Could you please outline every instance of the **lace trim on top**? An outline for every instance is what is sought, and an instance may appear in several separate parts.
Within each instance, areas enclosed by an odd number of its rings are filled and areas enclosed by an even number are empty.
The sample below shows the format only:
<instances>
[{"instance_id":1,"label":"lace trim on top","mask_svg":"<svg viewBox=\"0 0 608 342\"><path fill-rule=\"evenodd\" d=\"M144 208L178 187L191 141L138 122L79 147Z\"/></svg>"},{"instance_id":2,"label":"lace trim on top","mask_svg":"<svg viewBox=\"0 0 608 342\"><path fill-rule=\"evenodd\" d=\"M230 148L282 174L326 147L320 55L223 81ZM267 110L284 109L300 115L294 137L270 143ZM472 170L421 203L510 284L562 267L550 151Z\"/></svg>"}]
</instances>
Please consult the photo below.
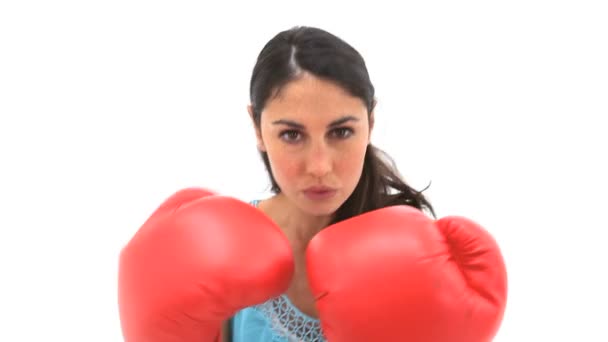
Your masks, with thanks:
<instances>
[{"instance_id":1,"label":"lace trim on top","mask_svg":"<svg viewBox=\"0 0 608 342\"><path fill-rule=\"evenodd\" d=\"M264 303L251 307L255 310L259 312L267 319L274 334L273 341L280 341L284 339L290 342L326 342L321 330L320 321L309 316L303 313L295 307L285 295L281 295Z\"/></svg>"}]
</instances>

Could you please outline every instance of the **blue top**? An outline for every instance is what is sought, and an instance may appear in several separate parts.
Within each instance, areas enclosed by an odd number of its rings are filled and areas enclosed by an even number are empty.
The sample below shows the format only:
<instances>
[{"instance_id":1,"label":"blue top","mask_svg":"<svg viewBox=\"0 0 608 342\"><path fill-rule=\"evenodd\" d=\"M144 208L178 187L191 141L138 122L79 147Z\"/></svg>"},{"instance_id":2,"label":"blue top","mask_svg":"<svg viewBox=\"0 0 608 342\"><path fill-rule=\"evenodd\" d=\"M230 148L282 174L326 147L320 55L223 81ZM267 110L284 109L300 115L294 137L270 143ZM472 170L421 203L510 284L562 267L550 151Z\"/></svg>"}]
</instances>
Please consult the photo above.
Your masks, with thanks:
<instances>
[{"instance_id":1,"label":"blue top","mask_svg":"<svg viewBox=\"0 0 608 342\"><path fill-rule=\"evenodd\" d=\"M233 342L326 342L322 334L319 320L305 314L295 307L285 294L282 295L269 300L262 304L246 308L237 312L232 321L233 338ZM250 203L256 207L260 200L255 200Z\"/></svg>"}]
</instances>

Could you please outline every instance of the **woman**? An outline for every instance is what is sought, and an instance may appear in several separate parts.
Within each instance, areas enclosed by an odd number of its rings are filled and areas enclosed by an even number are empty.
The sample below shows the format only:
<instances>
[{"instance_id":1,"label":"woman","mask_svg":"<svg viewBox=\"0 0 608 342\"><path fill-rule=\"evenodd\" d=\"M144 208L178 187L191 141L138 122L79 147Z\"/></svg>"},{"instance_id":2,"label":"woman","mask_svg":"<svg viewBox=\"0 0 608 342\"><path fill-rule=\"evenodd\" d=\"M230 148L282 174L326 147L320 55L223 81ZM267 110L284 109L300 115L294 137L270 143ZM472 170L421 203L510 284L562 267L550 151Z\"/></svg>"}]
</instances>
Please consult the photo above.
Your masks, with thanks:
<instances>
[{"instance_id":1,"label":"woman","mask_svg":"<svg viewBox=\"0 0 608 342\"><path fill-rule=\"evenodd\" d=\"M295 258L295 277L284 295L258 306L242 310L233 319L234 342L269 341L323 341L314 299L308 286L304 256L307 244L314 235L328 225L381 207L403 204L433 212L432 206L421 193L409 187L370 141L374 123L375 93L363 58L355 49L341 39L321 29L309 27L297 27L278 34L269 41L260 53L251 78L249 113L254 125L258 148L269 175L274 195L269 199L252 202L278 224L289 239Z\"/></svg>"},{"instance_id":2,"label":"woman","mask_svg":"<svg viewBox=\"0 0 608 342\"><path fill-rule=\"evenodd\" d=\"M162 203L121 252L119 271L119 306L123 335L127 342L179 341L184 342L297 342L366 342L370 341L487 342L494 336L502 319L506 297L506 272L500 252L492 237L477 224L462 217L444 217L436 221L422 213L427 210L434 216L433 208L421 193L406 185L382 153L369 143L374 124L374 91L362 57L344 41L318 28L298 27L278 34L262 50L252 74L249 113L254 125L258 148L269 174L274 195L267 199L247 203L200 188L182 189Z\"/></svg>"}]
</instances>

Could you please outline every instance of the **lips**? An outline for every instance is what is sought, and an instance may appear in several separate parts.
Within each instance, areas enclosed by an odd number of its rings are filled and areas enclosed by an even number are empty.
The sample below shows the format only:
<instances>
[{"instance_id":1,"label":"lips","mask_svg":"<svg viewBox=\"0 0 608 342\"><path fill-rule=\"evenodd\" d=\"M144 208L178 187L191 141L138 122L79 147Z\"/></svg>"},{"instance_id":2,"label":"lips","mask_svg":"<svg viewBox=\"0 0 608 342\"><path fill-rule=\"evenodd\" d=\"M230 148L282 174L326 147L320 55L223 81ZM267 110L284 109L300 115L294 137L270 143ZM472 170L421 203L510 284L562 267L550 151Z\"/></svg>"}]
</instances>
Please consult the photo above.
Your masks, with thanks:
<instances>
[{"instance_id":1,"label":"lips","mask_svg":"<svg viewBox=\"0 0 608 342\"><path fill-rule=\"evenodd\" d=\"M336 190L328 187L318 186L314 186L316 187L311 187L304 190L304 193L309 199L314 200L322 200L327 199L333 196L336 192Z\"/></svg>"},{"instance_id":2,"label":"lips","mask_svg":"<svg viewBox=\"0 0 608 342\"><path fill-rule=\"evenodd\" d=\"M322 193L324 192L335 191L334 189L328 187L320 186L314 186L316 187L311 187L306 189L305 192Z\"/></svg>"}]
</instances>

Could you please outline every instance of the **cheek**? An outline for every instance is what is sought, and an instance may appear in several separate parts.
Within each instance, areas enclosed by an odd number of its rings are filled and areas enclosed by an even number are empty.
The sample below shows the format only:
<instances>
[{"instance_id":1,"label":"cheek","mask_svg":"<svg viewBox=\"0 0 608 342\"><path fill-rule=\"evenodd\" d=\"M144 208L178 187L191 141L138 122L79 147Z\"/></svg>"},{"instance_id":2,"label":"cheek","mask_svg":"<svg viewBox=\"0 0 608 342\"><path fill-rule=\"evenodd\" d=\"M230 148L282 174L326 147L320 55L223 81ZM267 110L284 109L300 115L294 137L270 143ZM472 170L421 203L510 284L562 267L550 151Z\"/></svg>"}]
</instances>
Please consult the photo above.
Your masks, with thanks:
<instances>
[{"instance_id":1,"label":"cheek","mask_svg":"<svg viewBox=\"0 0 608 342\"><path fill-rule=\"evenodd\" d=\"M353 185L358 183L364 163L364 161L366 150L366 145L363 147L359 146L352 148L347 152L341 153L341 157L336 160L335 167L335 171L344 182Z\"/></svg>"},{"instance_id":2,"label":"cheek","mask_svg":"<svg viewBox=\"0 0 608 342\"><path fill-rule=\"evenodd\" d=\"M262 127L262 136L267 154L270 162L270 166L274 177L281 187L289 187L285 183L294 177L297 172L297 164L293 154L291 154L282 145L282 143L266 130Z\"/></svg>"},{"instance_id":3,"label":"cheek","mask_svg":"<svg viewBox=\"0 0 608 342\"><path fill-rule=\"evenodd\" d=\"M291 180L295 180L298 175L300 171L300 167L298 162L293 153L289 153L286 149L276 149L268 148L268 154L270 161L272 171L276 181L283 186L289 186L287 185Z\"/></svg>"}]
</instances>

